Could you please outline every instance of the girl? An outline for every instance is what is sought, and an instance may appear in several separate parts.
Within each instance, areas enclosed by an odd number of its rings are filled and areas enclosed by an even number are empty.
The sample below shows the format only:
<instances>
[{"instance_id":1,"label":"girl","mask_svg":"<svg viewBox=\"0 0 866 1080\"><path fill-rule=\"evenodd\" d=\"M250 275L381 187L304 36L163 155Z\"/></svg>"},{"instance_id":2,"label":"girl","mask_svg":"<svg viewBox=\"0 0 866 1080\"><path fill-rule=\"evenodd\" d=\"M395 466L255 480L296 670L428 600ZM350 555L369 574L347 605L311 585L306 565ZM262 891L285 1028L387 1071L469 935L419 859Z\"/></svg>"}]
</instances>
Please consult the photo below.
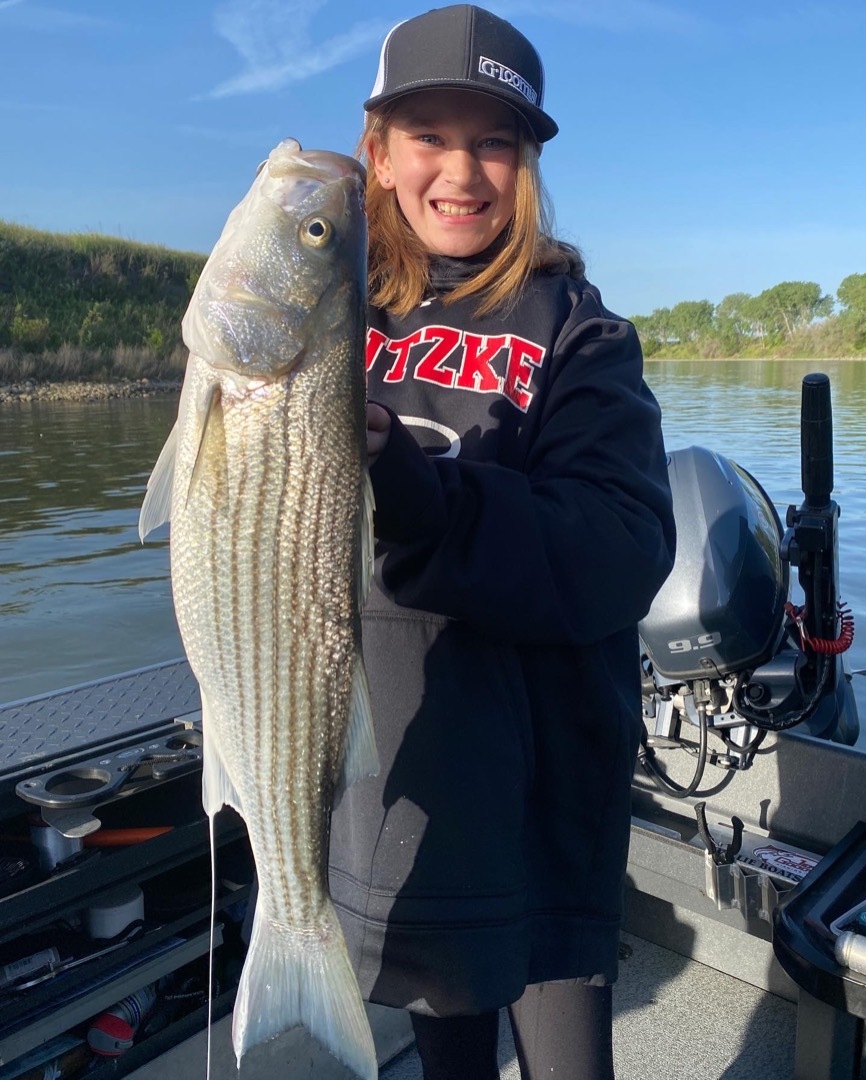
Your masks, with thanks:
<instances>
[{"instance_id":1,"label":"girl","mask_svg":"<svg viewBox=\"0 0 866 1080\"><path fill-rule=\"evenodd\" d=\"M543 65L531 44L510 24L478 7L461 5L434 10L396 26L384 44L362 144L368 165L370 307L368 338L368 443L376 505L376 582L364 616L364 646L382 772L349 788L333 818L330 883L365 998L410 1010L426 1080L495 1079L498 1009L508 1006L523 1077L612 1078L611 1011L630 820L630 786L641 726L637 625L673 565L674 529L658 406L643 382L640 345L632 325L605 309L575 250L551 238L538 166L540 148L558 129L543 109Z\"/></svg>"}]
</instances>

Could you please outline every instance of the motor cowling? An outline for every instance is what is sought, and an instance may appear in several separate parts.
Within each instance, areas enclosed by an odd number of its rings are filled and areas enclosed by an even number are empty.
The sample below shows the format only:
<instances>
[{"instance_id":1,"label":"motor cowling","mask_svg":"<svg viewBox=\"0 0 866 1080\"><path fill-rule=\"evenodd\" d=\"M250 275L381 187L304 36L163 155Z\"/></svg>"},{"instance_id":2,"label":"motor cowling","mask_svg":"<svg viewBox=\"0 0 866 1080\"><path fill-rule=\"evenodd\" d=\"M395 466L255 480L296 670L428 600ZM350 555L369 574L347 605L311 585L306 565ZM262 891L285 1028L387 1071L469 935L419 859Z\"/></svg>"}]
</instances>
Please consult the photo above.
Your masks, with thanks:
<instances>
[{"instance_id":1,"label":"motor cowling","mask_svg":"<svg viewBox=\"0 0 866 1080\"><path fill-rule=\"evenodd\" d=\"M757 667L772 656L782 637L789 576L788 563L781 558L782 524L772 502L754 478L730 459L699 446L670 452L668 466L677 531L677 550L674 568L639 627L641 641L655 673L673 681L718 677Z\"/></svg>"}]
</instances>

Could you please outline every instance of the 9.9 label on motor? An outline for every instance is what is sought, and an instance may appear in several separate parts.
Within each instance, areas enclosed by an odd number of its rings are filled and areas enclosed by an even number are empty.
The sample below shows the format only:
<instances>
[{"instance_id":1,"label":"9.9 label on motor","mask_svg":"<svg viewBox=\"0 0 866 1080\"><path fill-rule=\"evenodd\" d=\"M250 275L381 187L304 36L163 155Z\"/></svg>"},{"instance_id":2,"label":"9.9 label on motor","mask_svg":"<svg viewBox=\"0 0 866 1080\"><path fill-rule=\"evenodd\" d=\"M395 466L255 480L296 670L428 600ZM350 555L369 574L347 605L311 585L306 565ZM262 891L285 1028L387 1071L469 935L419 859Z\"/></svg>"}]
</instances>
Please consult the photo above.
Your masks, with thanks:
<instances>
[{"instance_id":1,"label":"9.9 label on motor","mask_svg":"<svg viewBox=\"0 0 866 1080\"><path fill-rule=\"evenodd\" d=\"M721 643L721 634L718 632L709 632L692 638L669 641L667 647L671 653L686 653L708 648Z\"/></svg>"}]
</instances>

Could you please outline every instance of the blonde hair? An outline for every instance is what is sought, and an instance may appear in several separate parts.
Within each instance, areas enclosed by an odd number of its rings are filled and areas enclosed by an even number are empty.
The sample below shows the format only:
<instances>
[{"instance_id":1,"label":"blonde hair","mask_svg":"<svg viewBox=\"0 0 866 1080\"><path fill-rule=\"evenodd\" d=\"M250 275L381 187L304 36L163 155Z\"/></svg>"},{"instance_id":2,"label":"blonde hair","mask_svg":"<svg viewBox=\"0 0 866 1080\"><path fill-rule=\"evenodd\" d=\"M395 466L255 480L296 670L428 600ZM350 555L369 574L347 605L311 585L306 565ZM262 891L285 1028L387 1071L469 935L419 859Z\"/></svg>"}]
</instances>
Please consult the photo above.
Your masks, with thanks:
<instances>
[{"instance_id":1,"label":"blonde hair","mask_svg":"<svg viewBox=\"0 0 866 1080\"><path fill-rule=\"evenodd\" d=\"M506 227L504 243L490 263L441 298L446 305L470 296L478 296L477 314L481 316L514 303L536 270L560 270L582 278L585 266L578 250L552 238L552 208L539 171L539 146L518 117L518 156L514 215ZM371 304L403 317L420 304L429 290L429 255L401 211L394 190L383 188L368 161L366 200L368 223L368 278ZM366 127L357 149L358 156L367 159L370 143L384 146L398 101L368 114Z\"/></svg>"}]
</instances>

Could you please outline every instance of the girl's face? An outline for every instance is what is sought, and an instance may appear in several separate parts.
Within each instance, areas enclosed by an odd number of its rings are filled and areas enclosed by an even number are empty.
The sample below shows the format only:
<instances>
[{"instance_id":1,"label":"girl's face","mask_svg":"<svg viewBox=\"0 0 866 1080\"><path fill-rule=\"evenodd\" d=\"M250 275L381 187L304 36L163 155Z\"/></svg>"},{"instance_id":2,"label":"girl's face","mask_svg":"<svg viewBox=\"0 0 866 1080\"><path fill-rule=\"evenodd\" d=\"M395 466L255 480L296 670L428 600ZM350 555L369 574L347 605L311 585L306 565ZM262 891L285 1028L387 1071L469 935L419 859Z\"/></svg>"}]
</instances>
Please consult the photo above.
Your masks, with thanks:
<instances>
[{"instance_id":1,"label":"girl's face","mask_svg":"<svg viewBox=\"0 0 866 1080\"><path fill-rule=\"evenodd\" d=\"M480 253L494 241L514 214L518 156L518 118L508 106L480 92L441 89L420 91L407 97L394 112L384 143L370 143L367 154L381 185L394 191L406 220L429 252L452 257L466 257Z\"/></svg>"}]
</instances>

